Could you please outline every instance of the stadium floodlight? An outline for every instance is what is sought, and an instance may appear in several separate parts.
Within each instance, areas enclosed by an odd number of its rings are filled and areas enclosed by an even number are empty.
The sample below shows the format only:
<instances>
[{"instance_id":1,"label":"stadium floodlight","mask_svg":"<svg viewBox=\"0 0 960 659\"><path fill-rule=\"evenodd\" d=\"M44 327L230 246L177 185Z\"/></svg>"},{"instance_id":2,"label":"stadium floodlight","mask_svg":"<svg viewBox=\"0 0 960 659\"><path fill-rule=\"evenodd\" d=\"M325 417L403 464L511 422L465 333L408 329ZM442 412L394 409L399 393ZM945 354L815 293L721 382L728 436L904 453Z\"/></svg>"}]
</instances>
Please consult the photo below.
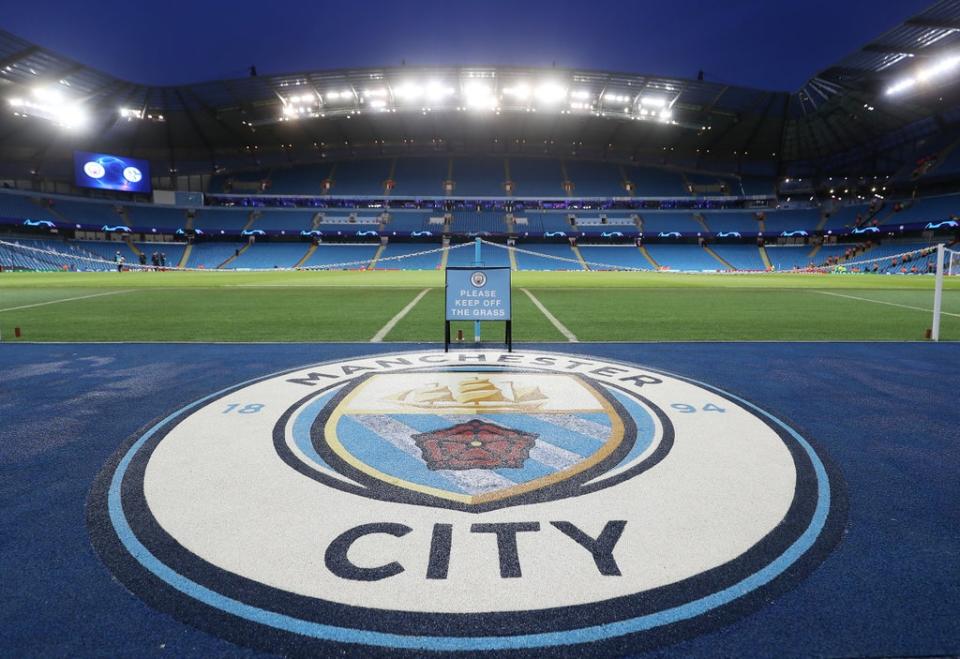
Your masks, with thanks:
<instances>
[{"instance_id":1,"label":"stadium floodlight","mask_svg":"<svg viewBox=\"0 0 960 659\"><path fill-rule=\"evenodd\" d=\"M954 55L944 58L929 66L921 68L912 76L907 77L895 83L886 89L885 94L889 96L896 95L912 89L920 83L928 83L956 70L960 64L960 55Z\"/></svg>"},{"instance_id":2,"label":"stadium floodlight","mask_svg":"<svg viewBox=\"0 0 960 659\"><path fill-rule=\"evenodd\" d=\"M57 89L49 87L42 87L33 89L33 96L41 101L53 104L62 104L64 100L62 93Z\"/></svg>"},{"instance_id":3,"label":"stadium floodlight","mask_svg":"<svg viewBox=\"0 0 960 659\"><path fill-rule=\"evenodd\" d=\"M893 85L886 90L886 95L894 95L899 94L915 86L917 82L916 78L911 77L903 80Z\"/></svg>"},{"instance_id":4,"label":"stadium floodlight","mask_svg":"<svg viewBox=\"0 0 960 659\"><path fill-rule=\"evenodd\" d=\"M624 103L629 103L632 99L631 95L612 92L606 92L603 96L603 101L608 104L616 105Z\"/></svg>"},{"instance_id":5,"label":"stadium floodlight","mask_svg":"<svg viewBox=\"0 0 960 659\"><path fill-rule=\"evenodd\" d=\"M463 94L466 106L475 109L492 110L496 105L496 99L492 92L490 85L479 81L471 81L464 86Z\"/></svg>"},{"instance_id":6,"label":"stadium floodlight","mask_svg":"<svg viewBox=\"0 0 960 659\"><path fill-rule=\"evenodd\" d=\"M423 95L424 89L422 85L412 82L405 82L394 88L394 95L399 99L403 101L416 101Z\"/></svg>"},{"instance_id":7,"label":"stadium floodlight","mask_svg":"<svg viewBox=\"0 0 960 659\"><path fill-rule=\"evenodd\" d=\"M326 101L348 101L352 100L354 95L351 90L344 90L340 91L334 90L326 93Z\"/></svg>"},{"instance_id":8,"label":"stadium floodlight","mask_svg":"<svg viewBox=\"0 0 960 659\"><path fill-rule=\"evenodd\" d=\"M562 85L555 82L543 82L535 89L535 97L538 102L546 104L553 104L564 100L567 95L567 88Z\"/></svg>"},{"instance_id":9,"label":"stadium floodlight","mask_svg":"<svg viewBox=\"0 0 960 659\"><path fill-rule=\"evenodd\" d=\"M667 101L665 98L656 96L641 96L640 101L641 105L654 108L663 108L667 106Z\"/></svg>"},{"instance_id":10,"label":"stadium floodlight","mask_svg":"<svg viewBox=\"0 0 960 659\"><path fill-rule=\"evenodd\" d=\"M370 107L374 109L380 109L386 111L386 106L387 104L385 100L381 99L375 99L369 102Z\"/></svg>"},{"instance_id":11,"label":"stadium floodlight","mask_svg":"<svg viewBox=\"0 0 960 659\"><path fill-rule=\"evenodd\" d=\"M455 91L454 88L437 80L430 80L426 86L425 95L428 101L435 103L443 101L446 98L453 95Z\"/></svg>"},{"instance_id":12,"label":"stadium floodlight","mask_svg":"<svg viewBox=\"0 0 960 659\"><path fill-rule=\"evenodd\" d=\"M585 101L591 98L591 91L580 89L582 90L575 90L571 92L570 96L574 99L581 101Z\"/></svg>"},{"instance_id":13,"label":"stadium floodlight","mask_svg":"<svg viewBox=\"0 0 960 659\"><path fill-rule=\"evenodd\" d=\"M383 88L377 88L375 89L366 89L362 92L364 97L384 98L387 94L387 90Z\"/></svg>"},{"instance_id":14,"label":"stadium floodlight","mask_svg":"<svg viewBox=\"0 0 960 659\"><path fill-rule=\"evenodd\" d=\"M531 93L529 85L525 83L520 83L503 89L503 93L516 99L522 101L526 100L530 97Z\"/></svg>"},{"instance_id":15,"label":"stadium floodlight","mask_svg":"<svg viewBox=\"0 0 960 659\"><path fill-rule=\"evenodd\" d=\"M85 109L79 104L67 99L58 89L49 87L33 88L30 98L18 97L7 99L17 116L33 116L50 121L62 127L71 129L80 127L87 123L89 117Z\"/></svg>"},{"instance_id":16,"label":"stadium floodlight","mask_svg":"<svg viewBox=\"0 0 960 659\"><path fill-rule=\"evenodd\" d=\"M671 109L665 107L659 114L661 121L669 121L673 118L673 113Z\"/></svg>"},{"instance_id":17,"label":"stadium floodlight","mask_svg":"<svg viewBox=\"0 0 960 659\"><path fill-rule=\"evenodd\" d=\"M932 66L921 69L916 76L919 81L924 82L950 72L954 70L960 63L960 56L952 56L943 59L937 62Z\"/></svg>"}]
</instances>

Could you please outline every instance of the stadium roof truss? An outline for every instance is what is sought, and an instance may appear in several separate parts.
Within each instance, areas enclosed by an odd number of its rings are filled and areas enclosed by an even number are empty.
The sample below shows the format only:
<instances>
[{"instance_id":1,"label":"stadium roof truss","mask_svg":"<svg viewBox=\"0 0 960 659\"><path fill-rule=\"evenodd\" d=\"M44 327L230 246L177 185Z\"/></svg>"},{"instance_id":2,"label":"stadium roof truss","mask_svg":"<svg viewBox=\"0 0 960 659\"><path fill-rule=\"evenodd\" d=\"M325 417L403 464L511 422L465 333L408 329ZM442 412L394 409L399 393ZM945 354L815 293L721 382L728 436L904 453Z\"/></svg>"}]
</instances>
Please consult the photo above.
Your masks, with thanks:
<instances>
[{"instance_id":1,"label":"stadium roof truss","mask_svg":"<svg viewBox=\"0 0 960 659\"><path fill-rule=\"evenodd\" d=\"M406 67L303 72L168 86L151 86L120 80L0 30L0 100L6 105L0 113L0 160L20 173L66 167L73 149L117 152L153 161L156 173L190 173L362 156L444 154L517 154L666 163L709 168L712 163L824 161L851 150L868 151L891 134L933 117L943 125L942 114L958 105L952 75L935 85L920 85L910 94L889 94L890 85L920 67L960 53L960 0L942 0L822 71L794 93L760 90L701 80L557 68L489 67Z\"/></svg>"}]
</instances>

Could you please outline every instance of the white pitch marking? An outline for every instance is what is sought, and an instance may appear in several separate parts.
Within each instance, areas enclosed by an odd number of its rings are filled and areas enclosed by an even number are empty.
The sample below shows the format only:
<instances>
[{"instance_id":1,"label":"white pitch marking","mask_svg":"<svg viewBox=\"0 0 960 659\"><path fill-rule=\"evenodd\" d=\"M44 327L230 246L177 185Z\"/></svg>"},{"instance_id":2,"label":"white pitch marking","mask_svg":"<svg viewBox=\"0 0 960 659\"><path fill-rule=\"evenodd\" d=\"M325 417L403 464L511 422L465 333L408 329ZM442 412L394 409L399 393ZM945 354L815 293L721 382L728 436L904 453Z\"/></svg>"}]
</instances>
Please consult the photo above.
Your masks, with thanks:
<instances>
[{"instance_id":1,"label":"white pitch marking","mask_svg":"<svg viewBox=\"0 0 960 659\"><path fill-rule=\"evenodd\" d=\"M527 289L523 287L521 290L529 297L534 304L564 337L570 342L578 342L577 337L567 328Z\"/></svg>"},{"instance_id":2,"label":"white pitch marking","mask_svg":"<svg viewBox=\"0 0 960 659\"><path fill-rule=\"evenodd\" d=\"M58 299L49 301L0 309L1 312L25 309L60 303L111 295L127 293L133 292L133 289L124 289L126 290L111 291L100 293L74 297Z\"/></svg>"},{"instance_id":3,"label":"white pitch marking","mask_svg":"<svg viewBox=\"0 0 960 659\"><path fill-rule=\"evenodd\" d=\"M932 313L934 310L925 308L877 300L825 291L814 290L810 292L833 296L869 302L891 306ZM941 311L943 315L955 317L960 317L960 314Z\"/></svg>"},{"instance_id":4,"label":"white pitch marking","mask_svg":"<svg viewBox=\"0 0 960 659\"><path fill-rule=\"evenodd\" d=\"M369 342L382 342L386 335L395 327L397 323L405 317L414 307L431 289L425 288L407 305L397 314L386 323L373 337Z\"/></svg>"}]
</instances>

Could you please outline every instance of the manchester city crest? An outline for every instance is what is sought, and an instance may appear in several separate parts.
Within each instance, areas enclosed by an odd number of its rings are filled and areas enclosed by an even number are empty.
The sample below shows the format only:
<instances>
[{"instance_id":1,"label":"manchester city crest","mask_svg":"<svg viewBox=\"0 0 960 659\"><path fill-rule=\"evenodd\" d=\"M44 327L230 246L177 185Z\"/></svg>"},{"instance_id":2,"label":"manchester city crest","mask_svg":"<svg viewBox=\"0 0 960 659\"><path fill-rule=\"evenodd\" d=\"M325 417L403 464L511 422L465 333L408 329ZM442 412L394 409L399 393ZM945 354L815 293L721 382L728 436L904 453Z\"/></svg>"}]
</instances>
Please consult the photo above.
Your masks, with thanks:
<instances>
[{"instance_id":1,"label":"manchester city crest","mask_svg":"<svg viewBox=\"0 0 960 659\"><path fill-rule=\"evenodd\" d=\"M656 646L700 633L769 600L818 564L838 539L844 516L837 478L809 440L781 419L730 393L681 376L588 355L483 350L454 353L423 351L366 355L283 372L215 392L154 423L119 448L93 486L88 507L89 527L95 548L118 580L154 607L236 643L292 654L519 651L598 654Z\"/></svg>"},{"instance_id":2,"label":"manchester city crest","mask_svg":"<svg viewBox=\"0 0 960 659\"><path fill-rule=\"evenodd\" d=\"M386 499L479 511L509 504L512 498L535 492L538 500L576 494L579 485L628 453L637 440L636 423L612 394L577 375L458 370L373 375L343 389L312 427L312 446L327 464Z\"/></svg>"}]
</instances>

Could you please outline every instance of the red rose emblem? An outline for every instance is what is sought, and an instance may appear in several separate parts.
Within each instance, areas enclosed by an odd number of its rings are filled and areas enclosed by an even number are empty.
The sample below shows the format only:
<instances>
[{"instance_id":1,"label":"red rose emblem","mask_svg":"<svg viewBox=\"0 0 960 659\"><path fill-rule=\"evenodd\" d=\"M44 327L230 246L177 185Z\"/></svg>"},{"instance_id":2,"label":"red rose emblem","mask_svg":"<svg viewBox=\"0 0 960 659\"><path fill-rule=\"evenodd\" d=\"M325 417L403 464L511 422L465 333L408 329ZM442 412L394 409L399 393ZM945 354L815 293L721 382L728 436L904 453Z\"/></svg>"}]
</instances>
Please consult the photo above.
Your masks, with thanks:
<instances>
[{"instance_id":1,"label":"red rose emblem","mask_svg":"<svg viewBox=\"0 0 960 659\"><path fill-rule=\"evenodd\" d=\"M420 449L429 469L434 470L448 469L453 470L509 468L521 468L539 435L503 427L476 419L441 430L413 435L412 438Z\"/></svg>"}]
</instances>

